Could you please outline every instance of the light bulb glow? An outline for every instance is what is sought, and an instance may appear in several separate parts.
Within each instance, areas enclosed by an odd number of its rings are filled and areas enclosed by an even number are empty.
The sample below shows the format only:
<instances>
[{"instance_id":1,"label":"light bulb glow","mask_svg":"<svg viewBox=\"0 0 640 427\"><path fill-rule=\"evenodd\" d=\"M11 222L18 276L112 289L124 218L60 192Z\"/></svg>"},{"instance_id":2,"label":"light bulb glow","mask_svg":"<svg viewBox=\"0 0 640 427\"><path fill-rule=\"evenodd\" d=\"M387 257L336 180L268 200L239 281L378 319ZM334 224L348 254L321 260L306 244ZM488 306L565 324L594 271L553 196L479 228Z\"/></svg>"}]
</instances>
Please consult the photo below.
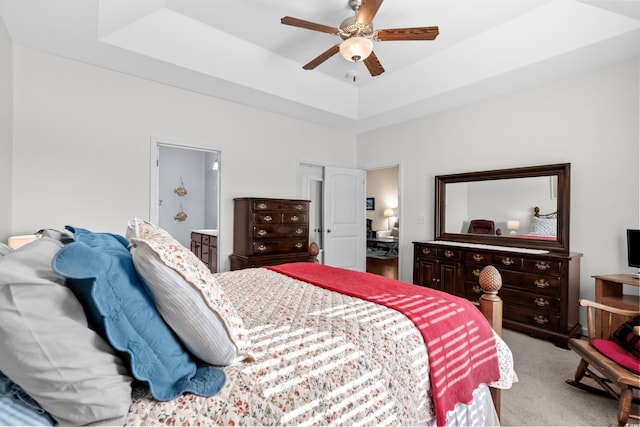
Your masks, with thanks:
<instances>
[{"instance_id":1,"label":"light bulb glow","mask_svg":"<svg viewBox=\"0 0 640 427\"><path fill-rule=\"evenodd\" d=\"M340 54L347 60L353 62L357 62L365 60L371 53L373 49L373 42L367 38L359 36L353 36L343 41L340 45Z\"/></svg>"}]
</instances>

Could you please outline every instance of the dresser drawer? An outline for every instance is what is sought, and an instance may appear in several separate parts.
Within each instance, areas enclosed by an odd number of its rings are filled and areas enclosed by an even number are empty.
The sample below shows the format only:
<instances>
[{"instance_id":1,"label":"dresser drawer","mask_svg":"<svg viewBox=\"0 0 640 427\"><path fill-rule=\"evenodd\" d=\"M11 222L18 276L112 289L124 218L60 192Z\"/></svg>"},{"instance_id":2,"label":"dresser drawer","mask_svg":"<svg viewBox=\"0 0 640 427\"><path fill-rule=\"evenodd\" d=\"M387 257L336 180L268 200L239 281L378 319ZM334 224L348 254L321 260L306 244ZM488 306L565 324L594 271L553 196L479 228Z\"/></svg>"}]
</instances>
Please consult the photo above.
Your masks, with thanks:
<instances>
[{"instance_id":1,"label":"dresser drawer","mask_svg":"<svg viewBox=\"0 0 640 427\"><path fill-rule=\"evenodd\" d=\"M305 239L285 239L281 240L257 240L253 242L253 255L261 255L274 254L298 252L306 252L308 249Z\"/></svg>"},{"instance_id":2,"label":"dresser drawer","mask_svg":"<svg viewBox=\"0 0 640 427\"><path fill-rule=\"evenodd\" d=\"M493 258L491 254L480 253L474 252L466 252L465 257L465 262L467 266L472 266L476 265L481 266L485 266L491 264Z\"/></svg>"},{"instance_id":3,"label":"dresser drawer","mask_svg":"<svg viewBox=\"0 0 640 427\"><path fill-rule=\"evenodd\" d=\"M498 254L494 254L492 257L493 261L493 265L498 268L502 267L515 269L519 270L523 268L523 264L524 262L523 258Z\"/></svg>"},{"instance_id":4,"label":"dresser drawer","mask_svg":"<svg viewBox=\"0 0 640 427\"><path fill-rule=\"evenodd\" d=\"M460 261L461 257L461 251L457 249L445 248L447 247L439 248L441 247L436 248L431 246L427 247L421 245L418 250L416 256L421 257L438 258L443 260Z\"/></svg>"},{"instance_id":5,"label":"dresser drawer","mask_svg":"<svg viewBox=\"0 0 640 427\"><path fill-rule=\"evenodd\" d=\"M532 293L518 291L506 288L504 288L498 292L505 303L511 305L518 305L535 311L539 310L553 314L558 314L560 310L560 299L556 297L545 296Z\"/></svg>"},{"instance_id":6,"label":"dresser drawer","mask_svg":"<svg viewBox=\"0 0 640 427\"><path fill-rule=\"evenodd\" d=\"M266 200L255 200L253 203L253 210L258 211L277 211L281 212L285 211L298 212L307 212L307 204L294 201Z\"/></svg>"},{"instance_id":7,"label":"dresser drawer","mask_svg":"<svg viewBox=\"0 0 640 427\"><path fill-rule=\"evenodd\" d=\"M560 324L560 320L559 316L541 311L537 311L524 309L518 306L513 306L505 304L503 307L504 318L510 320L523 324L550 331L557 331Z\"/></svg>"},{"instance_id":8,"label":"dresser drawer","mask_svg":"<svg viewBox=\"0 0 640 427\"><path fill-rule=\"evenodd\" d=\"M472 282L466 281L464 287L464 297L468 299L473 302L478 302L483 293L481 286L476 282ZM498 293L501 294L501 292Z\"/></svg>"},{"instance_id":9,"label":"dresser drawer","mask_svg":"<svg viewBox=\"0 0 640 427\"><path fill-rule=\"evenodd\" d=\"M285 225L286 224L307 223L307 218L306 214L302 213L284 213L282 217L282 221Z\"/></svg>"},{"instance_id":10,"label":"dresser drawer","mask_svg":"<svg viewBox=\"0 0 640 427\"><path fill-rule=\"evenodd\" d=\"M273 225L257 225L253 227L253 237L257 239L268 239L290 237L294 237L296 236L303 237L307 235L307 226L304 224L293 225L285 224L275 224Z\"/></svg>"},{"instance_id":11,"label":"dresser drawer","mask_svg":"<svg viewBox=\"0 0 640 427\"><path fill-rule=\"evenodd\" d=\"M531 292L538 294L550 296L559 297L561 292L561 280L556 277L545 276L537 274L526 273L504 270L500 270L503 286Z\"/></svg>"},{"instance_id":12,"label":"dresser drawer","mask_svg":"<svg viewBox=\"0 0 640 427\"><path fill-rule=\"evenodd\" d=\"M527 259L524 264L524 268L526 271L533 272L548 274L552 275L556 275L560 274L561 263L557 262L531 259Z\"/></svg>"}]
</instances>

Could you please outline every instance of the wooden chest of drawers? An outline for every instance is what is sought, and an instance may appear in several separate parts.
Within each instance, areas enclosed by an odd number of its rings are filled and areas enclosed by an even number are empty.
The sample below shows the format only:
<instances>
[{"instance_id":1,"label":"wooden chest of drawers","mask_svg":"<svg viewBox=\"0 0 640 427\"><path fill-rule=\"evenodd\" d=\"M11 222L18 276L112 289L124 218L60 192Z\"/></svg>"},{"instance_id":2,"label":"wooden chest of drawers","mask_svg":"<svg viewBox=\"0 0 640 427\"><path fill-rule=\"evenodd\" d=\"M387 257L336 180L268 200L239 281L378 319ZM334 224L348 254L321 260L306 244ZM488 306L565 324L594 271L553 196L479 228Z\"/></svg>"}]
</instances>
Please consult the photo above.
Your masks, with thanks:
<instances>
[{"instance_id":1,"label":"wooden chest of drawers","mask_svg":"<svg viewBox=\"0 0 640 427\"><path fill-rule=\"evenodd\" d=\"M202 233L197 231L191 231L191 250L209 269L213 273L217 272L217 236L206 233Z\"/></svg>"},{"instance_id":2,"label":"wooden chest of drawers","mask_svg":"<svg viewBox=\"0 0 640 427\"><path fill-rule=\"evenodd\" d=\"M235 198L234 203L234 248L231 257L231 270L292 262L304 262L309 261L308 247L309 231L309 201L305 200L254 198Z\"/></svg>"},{"instance_id":3,"label":"wooden chest of drawers","mask_svg":"<svg viewBox=\"0 0 640 427\"><path fill-rule=\"evenodd\" d=\"M499 293L503 301L503 323L505 327L528 333L532 335L554 341L559 346L566 347L568 338L581 335L578 304L579 294L580 262L581 254L537 254L464 247L426 242L414 242L414 284L431 287L466 298L476 303L482 293L479 283L479 272L487 265L492 265L498 269L502 277L503 286Z\"/></svg>"}]
</instances>

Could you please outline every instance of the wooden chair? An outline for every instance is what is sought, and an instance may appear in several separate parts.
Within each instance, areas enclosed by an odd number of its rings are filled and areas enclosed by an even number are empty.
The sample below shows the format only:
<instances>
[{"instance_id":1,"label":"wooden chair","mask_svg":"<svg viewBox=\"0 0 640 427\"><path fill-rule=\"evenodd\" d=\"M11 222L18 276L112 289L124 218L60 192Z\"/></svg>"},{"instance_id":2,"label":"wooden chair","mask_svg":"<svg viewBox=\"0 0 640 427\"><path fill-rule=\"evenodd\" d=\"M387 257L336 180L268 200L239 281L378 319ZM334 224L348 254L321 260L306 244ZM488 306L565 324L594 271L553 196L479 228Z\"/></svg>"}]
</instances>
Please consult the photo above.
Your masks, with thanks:
<instances>
[{"instance_id":1,"label":"wooden chair","mask_svg":"<svg viewBox=\"0 0 640 427\"><path fill-rule=\"evenodd\" d=\"M626 310L615 308L587 300L581 299L579 304L587 308L588 341L583 339L571 338L568 343L569 347L580 356L581 360L575 374L575 378L566 380L566 383L584 390L607 396L611 396L619 401L617 416L619 425L624 426L629 418L640 419L638 415L630 414L631 405L640 401L633 393L640 390L640 376L607 357L593 346L590 341L595 338L602 337L609 338L619 325L615 321L615 315L622 316L629 318L640 314L640 310ZM580 382L586 377L590 378L598 384L602 389ZM596 321L595 313L598 313L598 321Z\"/></svg>"}]
</instances>

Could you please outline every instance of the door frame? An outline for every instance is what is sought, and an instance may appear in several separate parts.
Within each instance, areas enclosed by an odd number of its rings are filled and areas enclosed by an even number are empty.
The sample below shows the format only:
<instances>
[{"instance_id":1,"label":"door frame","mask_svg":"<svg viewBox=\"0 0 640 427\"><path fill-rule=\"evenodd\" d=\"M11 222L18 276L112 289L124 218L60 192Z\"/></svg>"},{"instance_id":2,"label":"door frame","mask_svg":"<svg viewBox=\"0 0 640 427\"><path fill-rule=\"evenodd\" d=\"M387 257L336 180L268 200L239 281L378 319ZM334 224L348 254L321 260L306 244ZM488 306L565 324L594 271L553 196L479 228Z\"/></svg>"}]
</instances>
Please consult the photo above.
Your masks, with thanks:
<instances>
[{"instance_id":1,"label":"door frame","mask_svg":"<svg viewBox=\"0 0 640 427\"><path fill-rule=\"evenodd\" d=\"M159 162L160 146L217 153L218 165L218 171L217 190L218 198L216 207L218 222L217 226L218 234L218 244L220 244L221 236L221 231L224 227L223 209L221 209L221 204L222 196L221 192L222 188L222 149L214 147L201 143L180 141L170 138L152 136L150 139L150 179L149 184L150 188L149 197L149 221L155 224L159 224L159 183L160 179ZM218 260L216 265L220 266L220 250L217 253Z\"/></svg>"},{"instance_id":2,"label":"door frame","mask_svg":"<svg viewBox=\"0 0 640 427\"><path fill-rule=\"evenodd\" d=\"M407 228L402 226L404 222L403 217L404 210L403 206L402 175L402 161L400 160L362 168L366 174L371 171L383 169L387 169L397 167L398 171L397 183L398 187L398 221L401 226L399 227L398 248L398 280L404 281L402 265L402 257L403 249L402 251L403 231ZM365 195L367 190L366 185L365 185ZM367 181L365 176L365 184Z\"/></svg>"}]
</instances>

